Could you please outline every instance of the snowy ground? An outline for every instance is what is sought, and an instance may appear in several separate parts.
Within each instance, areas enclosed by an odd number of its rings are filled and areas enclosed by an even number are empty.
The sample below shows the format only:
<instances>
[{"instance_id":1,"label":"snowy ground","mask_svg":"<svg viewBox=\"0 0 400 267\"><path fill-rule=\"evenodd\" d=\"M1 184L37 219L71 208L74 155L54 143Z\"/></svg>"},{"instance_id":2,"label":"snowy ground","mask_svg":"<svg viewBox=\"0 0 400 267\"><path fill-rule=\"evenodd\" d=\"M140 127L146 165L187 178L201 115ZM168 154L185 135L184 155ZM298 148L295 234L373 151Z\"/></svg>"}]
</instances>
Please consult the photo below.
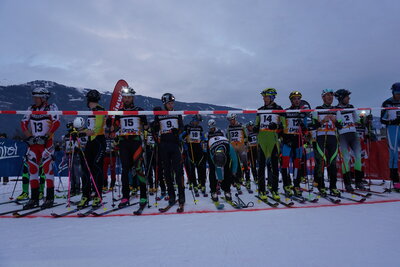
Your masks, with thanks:
<instances>
[{"instance_id":1,"label":"snowy ground","mask_svg":"<svg viewBox=\"0 0 400 267\"><path fill-rule=\"evenodd\" d=\"M400 202L395 202L325 207L250 211L152 216L124 216L101 218L18 218L0 218L0 266L192 266L290 266L399 266L398 261L400 237L399 227L400 221ZM195 206L188 191L186 211L216 210L208 199L201 198ZM400 194L392 193L384 197L373 196L366 202L400 199ZM9 196L10 185L4 187L0 186L0 200L4 202ZM243 199L254 200L256 209L269 208L263 203L259 203L250 195L244 194ZM16 206L1 205L0 212ZM119 214L127 215L134 211L133 207ZM322 198L317 205L330 204ZM146 213L155 213L157 209L153 206ZM65 207L56 207L53 211L65 211ZM310 206L315 204L294 204L298 207ZM234 210L227 206L225 210ZM44 216L51 211L43 212Z\"/></svg>"}]
</instances>

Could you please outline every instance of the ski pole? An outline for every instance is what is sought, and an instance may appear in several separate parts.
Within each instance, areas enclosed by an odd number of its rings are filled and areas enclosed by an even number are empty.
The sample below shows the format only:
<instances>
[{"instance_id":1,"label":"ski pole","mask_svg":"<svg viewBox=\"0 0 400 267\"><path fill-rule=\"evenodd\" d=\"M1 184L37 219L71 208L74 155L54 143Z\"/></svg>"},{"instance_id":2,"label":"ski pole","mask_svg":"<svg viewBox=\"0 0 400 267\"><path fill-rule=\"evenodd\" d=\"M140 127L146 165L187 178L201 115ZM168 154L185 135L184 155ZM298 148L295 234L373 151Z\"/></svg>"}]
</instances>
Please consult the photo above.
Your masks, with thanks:
<instances>
[{"instance_id":1,"label":"ski pole","mask_svg":"<svg viewBox=\"0 0 400 267\"><path fill-rule=\"evenodd\" d=\"M12 195L8 198L11 200L15 199L13 197L16 187L17 184L19 180L20 174L22 171L23 166L24 166L25 161L26 160L22 159L22 163L20 169L15 183L13 188ZM27 152L28 154L29 149L29 147ZM25 156L24 157L25 159Z\"/></svg>"},{"instance_id":2,"label":"ski pole","mask_svg":"<svg viewBox=\"0 0 400 267\"><path fill-rule=\"evenodd\" d=\"M70 160L69 158L68 171L68 191L67 206L69 209L70 205L70 201L71 193L70 195L71 187L71 174L73 161L75 149L75 144L73 144L72 150L72 154ZM70 132L69 144L71 145L72 138L72 134Z\"/></svg>"},{"instance_id":3,"label":"ski pole","mask_svg":"<svg viewBox=\"0 0 400 267\"><path fill-rule=\"evenodd\" d=\"M96 184L88 163L86 157L84 153L82 153L86 167L87 167L90 177L91 180L93 184L97 194L100 199L100 203L102 204L103 209L105 209L104 205L103 200L100 194ZM79 139L77 139L79 146L81 146Z\"/></svg>"}]
</instances>

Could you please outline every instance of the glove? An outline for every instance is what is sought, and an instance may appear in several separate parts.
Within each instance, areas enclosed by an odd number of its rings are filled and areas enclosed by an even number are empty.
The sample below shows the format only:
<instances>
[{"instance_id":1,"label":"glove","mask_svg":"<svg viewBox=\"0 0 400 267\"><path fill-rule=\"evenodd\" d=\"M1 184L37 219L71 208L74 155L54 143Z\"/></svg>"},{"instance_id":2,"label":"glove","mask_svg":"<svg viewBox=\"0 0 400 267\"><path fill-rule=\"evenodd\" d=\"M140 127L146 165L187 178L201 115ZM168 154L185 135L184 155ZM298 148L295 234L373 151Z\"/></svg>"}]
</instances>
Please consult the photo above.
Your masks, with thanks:
<instances>
[{"instance_id":1,"label":"glove","mask_svg":"<svg viewBox=\"0 0 400 267\"><path fill-rule=\"evenodd\" d=\"M170 131L176 136L180 135L179 134L179 130L176 128L174 128Z\"/></svg>"},{"instance_id":2,"label":"glove","mask_svg":"<svg viewBox=\"0 0 400 267\"><path fill-rule=\"evenodd\" d=\"M275 130L279 127L278 126L276 123L272 122L271 122L268 127L270 130Z\"/></svg>"},{"instance_id":3,"label":"glove","mask_svg":"<svg viewBox=\"0 0 400 267\"><path fill-rule=\"evenodd\" d=\"M303 132L307 131L307 128L303 122L300 122L299 125L301 129L302 133Z\"/></svg>"},{"instance_id":4,"label":"glove","mask_svg":"<svg viewBox=\"0 0 400 267\"><path fill-rule=\"evenodd\" d=\"M112 118L110 117L109 116L106 120L106 126L107 128L111 128L112 124Z\"/></svg>"},{"instance_id":5,"label":"glove","mask_svg":"<svg viewBox=\"0 0 400 267\"><path fill-rule=\"evenodd\" d=\"M389 125L399 125L400 123L400 118L396 118L396 119L389 121Z\"/></svg>"},{"instance_id":6,"label":"glove","mask_svg":"<svg viewBox=\"0 0 400 267\"><path fill-rule=\"evenodd\" d=\"M259 131L259 126L254 126L253 128L253 132L256 133L260 132Z\"/></svg>"},{"instance_id":7,"label":"glove","mask_svg":"<svg viewBox=\"0 0 400 267\"><path fill-rule=\"evenodd\" d=\"M35 137L33 136L31 136L27 138L26 137L25 142L28 143L29 145L33 145L34 143Z\"/></svg>"}]
</instances>

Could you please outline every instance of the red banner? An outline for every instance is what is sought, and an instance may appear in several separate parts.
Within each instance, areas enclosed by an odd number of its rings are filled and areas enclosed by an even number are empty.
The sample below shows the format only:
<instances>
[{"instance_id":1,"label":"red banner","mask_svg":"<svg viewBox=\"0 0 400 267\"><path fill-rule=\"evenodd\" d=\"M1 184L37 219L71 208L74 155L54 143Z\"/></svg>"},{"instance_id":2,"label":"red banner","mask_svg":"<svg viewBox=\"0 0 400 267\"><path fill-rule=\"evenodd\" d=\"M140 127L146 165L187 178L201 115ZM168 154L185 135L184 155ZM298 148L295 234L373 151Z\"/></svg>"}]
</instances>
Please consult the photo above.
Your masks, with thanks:
<instances>
[{"instance_id":1,"label":"red banner","mask_svg":"<svg viewBox=\"0 0 400 267\"><path fill-rule=\"evenodd\" d=\"M128 83L124 80L119 80L115 86L112 96L110 104L110 111L118 111L122 106L122 102L121 89L124 87L128 87Z\"/></svg>"}]
</instances>

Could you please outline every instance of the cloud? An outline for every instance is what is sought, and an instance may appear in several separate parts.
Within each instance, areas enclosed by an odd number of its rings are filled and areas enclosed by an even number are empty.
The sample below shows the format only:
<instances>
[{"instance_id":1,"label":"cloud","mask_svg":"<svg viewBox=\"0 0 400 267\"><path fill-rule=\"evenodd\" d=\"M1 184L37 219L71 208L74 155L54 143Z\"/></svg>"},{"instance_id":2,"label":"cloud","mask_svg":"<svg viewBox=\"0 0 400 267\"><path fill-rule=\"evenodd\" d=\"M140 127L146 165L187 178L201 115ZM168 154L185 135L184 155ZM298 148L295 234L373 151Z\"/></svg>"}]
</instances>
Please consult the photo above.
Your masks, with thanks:
<instances>
[{"instance_id":1,"label":"cloud","mask_svg":"<svg viewBox=\"0 0 400 267\"><path fill-rule=\"evenodd\" d=\"M141 94L159 98L163 92L172 92L180 101L203 102L246 108L256 108L262 104L259 92L266 87L278 88L278 102L286 108L289 104L288 95L291 90L300 90L313 106L320 104L320 91L325 88L347 88L353 91L353 104L360 106L379 106L384 99L388 97L390 85L400 78L398 45L400 41L398 32L400 3L396 1L359 0L355 1L200 1L67 1L29 1L22 5L17 1L0 1L0 29L1 39L0 80L20 83L37 79L46 79L74 86L111 90L118 79L125 79Z\"/></svg>"}]
</instances>

